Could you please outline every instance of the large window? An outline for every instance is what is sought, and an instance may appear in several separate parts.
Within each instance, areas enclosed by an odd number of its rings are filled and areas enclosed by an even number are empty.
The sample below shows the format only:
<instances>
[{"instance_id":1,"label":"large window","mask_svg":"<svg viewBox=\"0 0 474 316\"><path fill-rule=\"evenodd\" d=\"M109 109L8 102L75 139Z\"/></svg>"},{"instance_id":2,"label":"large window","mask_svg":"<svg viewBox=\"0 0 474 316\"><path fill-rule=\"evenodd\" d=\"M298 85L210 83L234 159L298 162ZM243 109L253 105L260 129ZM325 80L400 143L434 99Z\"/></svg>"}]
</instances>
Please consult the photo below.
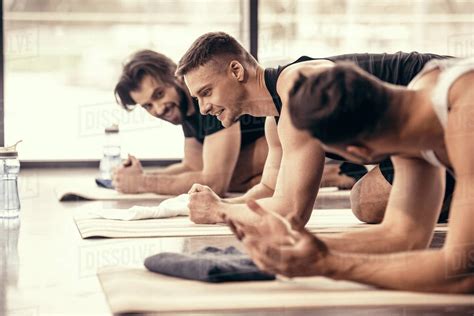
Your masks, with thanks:
<instances>
[{"instance_id":1,"label":"large window","mask_svg":"<svg viewBox=\"0 0 474 316\"><path fill-rule=\"evenodd\" d=\"M382 52L415 51L462 56L474 56L474 1L470 0L233 0L226 1L210 0L4 0L5 74L5 142L10 145L20 139L25 140L19 149L22 160L75 160L96 159L100 157L104 127L113 123L120 123L123 152L136 154L139 158L162 159L182 157L182 134L180 128L150 117L140 108L129 114L116 105L112 92L125 58L138 49L149 48L162 52L177 61L195 38L205 32L221 30L232 34L246 46L250 38L255 38L257 28L249 27L249 8L256 8L250 4L258 3L258 56L264 66L272 66L292 61L302 55L321 57L354 52Z\"/></svg>"},{"instance_id":2,"label":"large window","mask_svg":"<svg viewBox=\"0 0 474 316\"><path fill-rule=\"evenodd\" d=\"M377 0L260 0L260 9L259 58L266 66L294 60L302 55L317 57L359 52L378 52L415 51L462 56L474 55L474 0Z\"/></svg>"},{"instance_id":3,"label":"large window","mask_svg":"<svg viewBox=\"0 0 474 316\"><path fill-rule=\"evenodd\" d=\"M244 32L243 1L195 0L40 0L4 0L5 79L5 144L11 144L20 139L24 141L19 149L22 160L83 160L100 158L104 127L116 122L120 124L123 154L130 152L141 158L182 158L183 136L180 128L151 117L143 110L137 109L130 113L125 112L115 102L113 90L121 70L121 65L127 56L139 49L150 48L166 54L176 62L196 37L205 32L220 30L228 32L245 43Z\"/></svg>"}]
</instances>

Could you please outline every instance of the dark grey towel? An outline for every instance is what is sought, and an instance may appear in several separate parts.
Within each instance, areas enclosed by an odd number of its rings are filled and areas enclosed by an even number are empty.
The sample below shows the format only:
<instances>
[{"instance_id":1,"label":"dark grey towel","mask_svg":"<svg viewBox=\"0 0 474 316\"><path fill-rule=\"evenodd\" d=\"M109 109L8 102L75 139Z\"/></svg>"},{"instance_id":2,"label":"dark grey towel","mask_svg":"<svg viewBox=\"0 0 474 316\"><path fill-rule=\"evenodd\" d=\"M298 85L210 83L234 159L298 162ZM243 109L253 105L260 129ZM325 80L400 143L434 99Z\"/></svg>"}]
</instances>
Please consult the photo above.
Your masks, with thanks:
<instances>
[{"instance_id":1,"label":"dark grey towel","mask_svg":"<svg viewBox=\"0 0 474 316\"><path fill-rule=\"evenodd\" d=\"M213 247L207 247L193 254L172 253L162 253L146 258L144 263L146 268L150 271L181 278L210 282L248 281L257 280L274 280L276 276L265 273L259 270L249 257L243 254L234 247L229 247L225 249L221 249Z\"/></svg>"}]
</instances>

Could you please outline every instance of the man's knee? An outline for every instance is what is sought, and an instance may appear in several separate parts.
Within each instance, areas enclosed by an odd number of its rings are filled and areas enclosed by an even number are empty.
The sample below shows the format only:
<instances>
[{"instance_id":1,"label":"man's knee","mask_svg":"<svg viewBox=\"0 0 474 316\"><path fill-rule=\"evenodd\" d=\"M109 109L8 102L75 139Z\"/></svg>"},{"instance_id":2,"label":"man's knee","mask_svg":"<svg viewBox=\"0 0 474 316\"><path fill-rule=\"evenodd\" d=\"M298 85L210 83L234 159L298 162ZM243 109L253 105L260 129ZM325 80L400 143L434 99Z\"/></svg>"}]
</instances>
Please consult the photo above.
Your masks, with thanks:
<instances>
[{"instance_id":1,"label":"man's knee","mask_svg":"<svg viewBox=\"0 0 474 316\"><path fill-rule=\"evenodd\" d=\"M372 195L370 195L370 190L367 190L366 185L363 180L365 179L363 178L357 182L352 189L350 199L351 203L351 207L354 214L360 221L371 224L377 224L382 222L384 215L387 202L386 200L377 199Z\"/></svg>"}]
</instances>

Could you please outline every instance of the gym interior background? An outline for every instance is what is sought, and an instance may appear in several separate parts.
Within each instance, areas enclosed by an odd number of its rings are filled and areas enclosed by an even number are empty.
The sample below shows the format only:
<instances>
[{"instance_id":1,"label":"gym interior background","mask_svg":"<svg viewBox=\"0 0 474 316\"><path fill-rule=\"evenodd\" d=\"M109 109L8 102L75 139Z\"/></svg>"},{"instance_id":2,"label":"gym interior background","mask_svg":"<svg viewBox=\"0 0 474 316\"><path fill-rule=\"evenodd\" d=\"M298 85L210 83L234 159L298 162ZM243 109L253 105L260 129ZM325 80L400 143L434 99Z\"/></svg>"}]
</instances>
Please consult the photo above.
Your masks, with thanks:
<instances>
[{"instance_id":1,"label":"gym interior background","mask_svg":"<svg viewBox=\"0 0 474 316\"><path fill-rule=\"evenodd\" d=\"M273 66L294 60L302 55L321 57L347 53L372 52L418 51L461 56L474 55L474 20L472 15L474 4L473 0L378 0L233 0L229 1L205 0L5 0L3 4L4 94L1 141L9 146L22 138L23 142L19 147L20 160L32 162L98 161L102 154L102 139L104 127L116 122L121 126L122 154L130 152L142 159L180 159L183 154L182 141L183 136L179 127L152 118L141 108L128 114L115 103L113 89L120 72L122 62L134 51L147 48L166 54L176 62L196 37L208 31L224 31L233 35L252 51L264 66Z\"/></svg>"}]
</instances>

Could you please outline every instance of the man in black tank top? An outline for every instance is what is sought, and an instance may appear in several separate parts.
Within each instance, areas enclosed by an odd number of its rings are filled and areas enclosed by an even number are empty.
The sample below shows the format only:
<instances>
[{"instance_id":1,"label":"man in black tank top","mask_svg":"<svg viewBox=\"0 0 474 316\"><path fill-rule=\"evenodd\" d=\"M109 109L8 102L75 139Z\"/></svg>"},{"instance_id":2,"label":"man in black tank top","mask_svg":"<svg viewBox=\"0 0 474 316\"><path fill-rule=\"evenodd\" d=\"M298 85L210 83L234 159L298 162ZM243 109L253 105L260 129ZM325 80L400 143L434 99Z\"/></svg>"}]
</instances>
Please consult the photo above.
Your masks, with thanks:
<instances>
[{"instance_id":1,"label":"man in black tank top","mask_svg":"<svg viewBox=\"0 0 474 316\"><path fill-rule=\"evenodd\" d=\"M397 174L383 222L377 225L369 225L353 231L330 234L313 234L304 228L292 228L284 218L266 210L253 201L247 205L259 215L253 224L230 220L229 224L238 238L242 240L247 252L262 270L289 277L323 276L338 280L346 280L392 290L460 294L474 294L474 158L474 144L472 139L474 116L474 58L469 59L433 60L405 87L388 84L371 75L353 63L341 63L314 74L300 74L289 93L288 104L290 119L295 128L319 140L323 148L360 164L374 164L390 156ZM448 234L443 246L429 247L437 228L436 221L442 204L445 169L450 171L456 178L456 186L449 218ZM467 303L472 301L472 296L464 295Z\"/></svg>"},{"instance_id":2,"label":"man in black tank top","mask_svg":"<svg viewBox=\"0 0 474 316\"><path fill-rule=\"evenodd\" d=\"M265 68L265 84L271 95L279 115L281 111L282 103L276 88L278 79L281 73L285 68L298 63L315 60L328 60L335 63L344 61L351 62L381 80L388 83L405 86L419 73L427 62L433 59L445 59L453 57L433 54L422 54L415 52L408 53L399 52L392 54L348 54L323 58L314 58L303 56L289 64L275 68ZM382 221L394 176L394 169L390 159L385 160L367 174L367 170L364 166L351 163L336 154L326 152L326 157L337 160L344 161L340 166L340 174L352 177L357 181L351 193L351 206L354 213L361 221L374 224ZM455 182L453 177L447 171L445 194L443 209L439 218L439 222L446 222L449 214L449 208ZM279 116L275 116L275 119L278 125Z\"/></svg>"},{"instance_id":3,"label":"man in black tank top","mask_svg":"<svg viewBox=\"0 0 474 316\"><path fill-rule=\"evenodd\" d=\"M230 35L220 32L204 34L196 40L181 59L176 73L183 76L192 96L198 99L201 113L216 115L225 127L230 126L242 115L267 116L265 130L269 151L261 182L240 198L221 200L206 186L197 184L193 186L190 204L191 218L195 218L197 223L213 223L217 217L224 215L243 222L251 222L255 220L255 214L245 205L251 200L258 199L260 204L269 210L289 217L294 227L303 227L308 220L312 212L324 167L325 153L319 142L308 134L298 130L291 124L286 103L289 91L300 74L314 74L335 66L331 59L313 59L306 57L296 63L271 71L265 71L249 53ZM389 80L408 83L406 77L413 77L414 74L400 75L406 65L409 72L422 67L417 65L435 56L414 53L410 55L400 53L396 55L378 54L346 55L339 58L358 58L376 75Z\"/></svg>"},{"instance_id":4,"label":"man in black tank top","mask_svg":"<svg viewBox=\"0 0 474 316\"><path fill-rule=\"evenodd\" d=\"M265 118L254 118L247 115L241 117L238 122L226 130L215 116L200 114L197 100L191 98L188 91L180 79L175 76L176 65L167 57L154 51L146 50L135 53L125 65L120 79L116 86L115 92L118 102L127 110L139 104L153 116L182 127L185 138L184 145L184 158L182 162L151 173L143 173L140 163L134 156L130 157L131 166L119 168L115 173L113 181L114 186L119 192L132 193L151 192L160 194L177 195L187 192L195 182L205 182L221 196L228 191L244 192L259 182L268 151L264 135L264 126Z\"/></svg>"}]
</instances>

